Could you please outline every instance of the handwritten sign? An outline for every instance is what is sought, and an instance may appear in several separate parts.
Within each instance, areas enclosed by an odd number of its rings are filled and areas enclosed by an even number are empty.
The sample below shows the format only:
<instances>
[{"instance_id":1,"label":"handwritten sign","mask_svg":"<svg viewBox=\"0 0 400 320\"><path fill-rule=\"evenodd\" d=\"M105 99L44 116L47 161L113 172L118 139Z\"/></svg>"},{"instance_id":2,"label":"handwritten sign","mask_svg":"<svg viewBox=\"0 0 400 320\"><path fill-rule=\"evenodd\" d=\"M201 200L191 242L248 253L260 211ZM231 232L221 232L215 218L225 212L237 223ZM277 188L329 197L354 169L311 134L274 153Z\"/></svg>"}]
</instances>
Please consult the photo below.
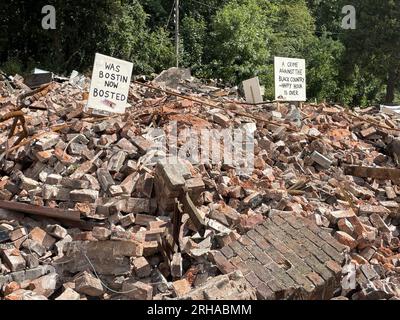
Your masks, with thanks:
<instances>
[{"instance_id":1,"label":"handwritten sign","mask_svg":"<svg viewBox=\"0 0 400 320\"><path fill-rule=\"evenodd\" d=\"M263 101L262 96L261 88L259 83L259 79L260 78L257 77L243 81L243 87L245 95L246 101L246 102L251 103L260 103Z\"/></svg>"},{"instance_id":2,"label":"handwritten sign","mask_svg":"<svg viewBox=\"0 0 400 320\"><path fill-rule=\"evenodd\" d=\"M97 110L104 111L110 113L124 113L127 106L128 95L133 65L132 63L111 57L96 53L95 58L87 107Z\"/></svg>"},{"instance_id":3,"label":"handwritten sign","mask_svg":"<svg viewBox=\"0 0 400 320\"><path fill-rule=\"evenodd\" d=\"M275 83L275 101L306 101L306 73L305 60L303 59L286 58L280 57L274 57Z\"/></svg>"}]
</instances>

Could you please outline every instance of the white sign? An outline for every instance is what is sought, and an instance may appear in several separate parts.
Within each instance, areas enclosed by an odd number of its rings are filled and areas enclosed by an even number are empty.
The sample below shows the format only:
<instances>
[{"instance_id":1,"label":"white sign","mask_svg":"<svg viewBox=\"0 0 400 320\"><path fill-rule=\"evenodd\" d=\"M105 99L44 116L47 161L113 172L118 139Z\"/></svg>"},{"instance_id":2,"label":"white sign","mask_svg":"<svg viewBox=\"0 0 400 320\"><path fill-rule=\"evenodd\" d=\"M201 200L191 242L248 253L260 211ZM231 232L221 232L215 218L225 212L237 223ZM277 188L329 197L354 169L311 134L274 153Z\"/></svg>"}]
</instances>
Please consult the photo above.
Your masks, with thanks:
<instances>
[{"instance_id":1,"label":"white sign","mask_svg":"<svg viewBox=\"0 0 400 320\"><path fill-rule=\"evenodd\" d=\"M294 102L301 101L306 101L306 74L305 59L300 59L276 57L274 59L275 81L275 101L290 101Z\"/></svg>"},{"instance_id":2,"label":"white sign","mask_svg":"<svg viewBox=\"0 0 400 320\"><path fill-rule=\"evenodd\" d=\"M124 113L127 106L128 95L133 65L132 63L96 53L95 58L89 95L88 103L87 107L92 109L104 111L112 113Z\"/></svg>"},{"instance_id":3,"label":"white sign","mask_svg":"<svg viewBox=\"0 0 400 320\"><path fill-rule=\"evenodd\" d=\"M243 87L245 95L246 101L246 102L251 103L259 103L263 102L261 88L259 83L259 79L260 78L256 77L251 79L243 81Z\"/></svg>"}]
</instances>

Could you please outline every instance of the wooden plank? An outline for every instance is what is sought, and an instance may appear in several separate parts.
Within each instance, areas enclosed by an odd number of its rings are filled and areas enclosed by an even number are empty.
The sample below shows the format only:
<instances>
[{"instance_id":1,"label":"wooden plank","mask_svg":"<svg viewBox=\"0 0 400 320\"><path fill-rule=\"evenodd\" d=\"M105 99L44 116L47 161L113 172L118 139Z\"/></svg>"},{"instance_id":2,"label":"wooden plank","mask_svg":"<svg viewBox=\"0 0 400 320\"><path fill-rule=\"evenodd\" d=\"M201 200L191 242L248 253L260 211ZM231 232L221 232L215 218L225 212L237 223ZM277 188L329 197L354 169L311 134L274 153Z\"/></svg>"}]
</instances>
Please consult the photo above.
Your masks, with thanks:
<instances>
[{"instance_id":1,"label":"wooden plank","mask_svg":"<svg viewBox=\"0 0 400 320\"><path fill-rule=\"evenodd\" d=\"M375 167L371 167L359 166L350 165L344 167L344 174L364 178L370 178L380 180L389 180L396 181L400 180L400 169L392 168Z\"/></svg>"},{"instance_id":2,"label":"wooden plank","mask_svg":"<svg viewBox=\"0 0 400 320\"><path fill-rule=\"evenodd\" d=\"M80 211L68 211L56 208L42 207L29 204L0 200L0 208L6 209L23 213L35 215L48 217L58 219L74 221L81 222L80 215Z\"/></svg>"}]
</instances>

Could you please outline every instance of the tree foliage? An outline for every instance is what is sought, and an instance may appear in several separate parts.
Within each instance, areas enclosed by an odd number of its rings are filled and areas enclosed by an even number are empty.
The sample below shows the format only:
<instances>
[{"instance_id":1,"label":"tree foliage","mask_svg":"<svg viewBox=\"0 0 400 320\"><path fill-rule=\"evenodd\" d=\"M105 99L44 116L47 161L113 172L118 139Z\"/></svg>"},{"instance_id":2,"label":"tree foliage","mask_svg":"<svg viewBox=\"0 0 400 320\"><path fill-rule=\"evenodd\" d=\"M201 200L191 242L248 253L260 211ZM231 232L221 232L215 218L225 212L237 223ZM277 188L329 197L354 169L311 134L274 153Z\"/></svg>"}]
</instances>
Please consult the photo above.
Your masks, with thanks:
<instances>
[{"instance_id":1,"label":"tree foliage","mask_svg":"<svg viewBox=\"0 0 400 320\"><path fill-rule=\"evenodd\" d=\"M273 56L284 56L307 59L307 92L310 99L333 101L347 103L351 105L366 105L380 101L392 102L400 88L400 2L396 0L353 0L351 4L357 9L357 30L345 30L341 28L343 6L349 4L347 0L180 0L181 48L181 65L191 68L195 76L220 79L224 83L235 85L252 76L259 76L266 89L267 98L273 98ZM99 52L134 62L134 74L149 74L173 66L175 61L173 0L109 0L87 1L61 0L9 0L0 2L0 67L10 73L29 72L34 66L68 75L72 69L90 71L95 53ZM41 25L43 15L40 11L44 5L53 5L56 9L56 30L44 30Z\"/></svg>"},{"instance_id":2,"label":"tree foliage","mask_svg":"<svg viewBox=\"0 0 400 320\"><path fill-rule=\"evenodd\" d=\"M193 69L193 71L198 72L203 68L203 56L205 53L204 48L205 48L207 32L206 29L206 22L200 15L199 19L194 17L196 16L188 15L183 18L182 23L182 35L184 51L183 52L184 56L183 57L184 65Z\"/></svg>"},{"instance_id":3,"label":"tree foliage","mask_svg":"<svg viewBox=\"0 0 400 320\"><path fill-rule=\"evenodd\" d=\"M148 28L148 17L143 8L137 0L117 0L85 1L79 2L72 0L35 1L19 0L2 1L2 15L6 18L1 27L1 61L18 60L22 63L22 68L30 68L34 66L50 69L55 72L68 73L73 69L84 70L90 67L93 62L94 54L98 52L109 54L121 59L134 60L134 72L150 72L159 71L173 61L173 47L166 32L153 31ZM55 30L43 30L41 23L44 16L41 12L42 7L48 4L53 5L56 9L56 20L57 24Z\"/></svg>"},{"instance_id":4,"label":"tree foliage","mask_svg":"<svg viewBox=\"0 0 400 320\"><path fill-rule=\"evenodd\" d=\"M207 58L211 75L229 82L233 84L243 80L255 74L260 75L265 73L267 69L270 52L268 44L271 37L272 30L268 23L268 17L272 9L272 6L261 7L258 0L246 0L244 1L234 1L224 6L222 10L218 11L213 20L211 25L210 40L210 44L207 49Z\"/></svg>"},{"instance_id":5,"label":"tree foliage","mask_svg":"<svg viewBox=\"0 0 400 320\"><path fill-rule=\"evenodd\" d=\"M389 103L393 102L396 88L400 79L400 2L396 0L377 1L371 0L356 0L354 4L357 8L358 16L356 29L344 34L342 38L347 49L346 53L349 63L354 68L349 68L350 75L354 74L355 67L360 69L365 78L372 77L377 82L381 81L386 84L386 95L384 100Z\"/></svg>"}]
</instances>

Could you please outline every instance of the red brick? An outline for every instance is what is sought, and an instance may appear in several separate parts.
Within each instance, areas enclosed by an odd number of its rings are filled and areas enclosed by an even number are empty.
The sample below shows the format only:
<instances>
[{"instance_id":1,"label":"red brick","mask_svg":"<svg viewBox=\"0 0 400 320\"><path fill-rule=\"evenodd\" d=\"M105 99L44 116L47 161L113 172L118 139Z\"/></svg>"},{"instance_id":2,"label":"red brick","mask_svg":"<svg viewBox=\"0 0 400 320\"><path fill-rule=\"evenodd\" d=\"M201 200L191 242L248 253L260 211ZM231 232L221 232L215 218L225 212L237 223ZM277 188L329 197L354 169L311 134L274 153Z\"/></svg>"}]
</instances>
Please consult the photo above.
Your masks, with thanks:
<instances>
[{"instance_id":1,"label":"red brick","mask_svg":"<svg viewBox=\"0 0 400 320\"><path fill-rule=\"evenodd\" d=\"M335 276L335 277L339 277L341 273L342 269L340 265L336 262L332 260L331 260L327 262L326 262L325 266L331 271L332 271Z\"/></svg>"},{"instance_id":2,"label":"red brick","mask_svg":"<svg viewBox=\"0 0 400 320\"><path fill-rule=\"evenodd\" d=\"M273 291L264 283L262 283L257 287L256 291L257 299L262 300L271 300L275 299L275 295Z\"/></svg>"},{"instance_id":3,"label":"red brick","mask_svg":"<svg viewBox=\"0 0 400 320\"><path fill-rule=\"evenodd\" d=\"M337 241L346 246L350 247L350 249L354 249L357 245L357 241L352 237L348 234L342 231L337 231L334 236Z\"/></svg>"},{"instance_id":4,"label":"red brick","mask_svg":"<svg viewBox=\"0 0 400 320\"><path fill-rule=\"evenodd\" d=\"M218 268L222 273L227 274L235 271L236 269L229 261L229 260L224 257L221 252L215 251L212 253L211 254L211 258Z\"/></svg>"}]
</instances>

